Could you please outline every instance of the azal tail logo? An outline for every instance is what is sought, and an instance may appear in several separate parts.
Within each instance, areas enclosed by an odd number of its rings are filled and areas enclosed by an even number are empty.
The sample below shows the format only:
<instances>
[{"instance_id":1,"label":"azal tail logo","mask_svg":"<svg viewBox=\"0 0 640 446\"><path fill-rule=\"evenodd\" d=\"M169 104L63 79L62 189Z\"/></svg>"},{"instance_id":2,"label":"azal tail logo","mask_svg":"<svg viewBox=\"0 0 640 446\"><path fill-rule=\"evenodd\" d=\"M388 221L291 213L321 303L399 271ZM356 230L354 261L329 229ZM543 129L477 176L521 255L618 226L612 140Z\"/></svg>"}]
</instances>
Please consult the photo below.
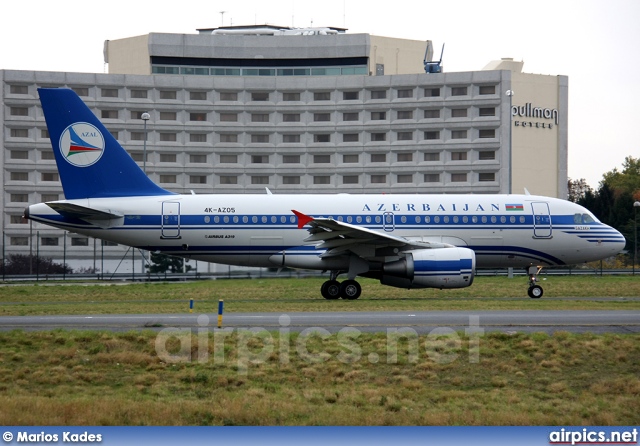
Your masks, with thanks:
<instances>
[{"instance_id":1,"label":"azal tail logo","mask_svg":"<svg viewBox=\"0 0 640 446\"><path fill-rule=\"evenodd\" d=\"M104 151L105 144L103 135L96 127L88 123L76 123L67 127L61 135L59 145L60 151L64 158L71 164L78 167L86 167L95 164L101 157Z\"/></svg>"}]
</instances>

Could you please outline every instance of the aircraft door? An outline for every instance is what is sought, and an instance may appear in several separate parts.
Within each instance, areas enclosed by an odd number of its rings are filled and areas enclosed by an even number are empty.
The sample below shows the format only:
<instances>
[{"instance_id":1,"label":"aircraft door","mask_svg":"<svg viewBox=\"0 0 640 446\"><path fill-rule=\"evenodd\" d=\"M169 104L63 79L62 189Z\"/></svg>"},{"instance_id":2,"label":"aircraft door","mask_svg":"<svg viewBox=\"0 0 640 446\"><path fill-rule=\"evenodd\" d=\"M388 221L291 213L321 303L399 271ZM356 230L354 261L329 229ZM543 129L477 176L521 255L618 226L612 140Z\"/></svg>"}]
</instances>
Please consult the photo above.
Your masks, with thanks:
<instances>
[{"instance_id":1,"label":"aircraft door","mask_svg":"<svg viewBox=\"0 0 640 446\"><path fill-rule=\"evenodd\" d=\"M395 228L395 223L394 214L391 212L384 212L383 217L383 227L384 231L389 232L393 232Z\"/></svg>"},{"instance_id":2,"label":"aircraft door","mask_svg":"<svg viewBox=\"0 0 640 446\"><path fill-rule=\"evenodd\" d=\"M533 214L534 238L551 238L552 234L552 223L548 203L544 202L533 202L531 203Z\"/></svg>"},{"instance_id":3,"label":"aircraft door","mask_svg":"<svg viewBox=\"0 0 640 446\"><path fill-rule=\"evenodd\" d=\"M161 238L166 238L175 239L180 238L180 202L167 201L162 203L162 226L161 230L162 232Z\"/></svg>"}]
</instances>

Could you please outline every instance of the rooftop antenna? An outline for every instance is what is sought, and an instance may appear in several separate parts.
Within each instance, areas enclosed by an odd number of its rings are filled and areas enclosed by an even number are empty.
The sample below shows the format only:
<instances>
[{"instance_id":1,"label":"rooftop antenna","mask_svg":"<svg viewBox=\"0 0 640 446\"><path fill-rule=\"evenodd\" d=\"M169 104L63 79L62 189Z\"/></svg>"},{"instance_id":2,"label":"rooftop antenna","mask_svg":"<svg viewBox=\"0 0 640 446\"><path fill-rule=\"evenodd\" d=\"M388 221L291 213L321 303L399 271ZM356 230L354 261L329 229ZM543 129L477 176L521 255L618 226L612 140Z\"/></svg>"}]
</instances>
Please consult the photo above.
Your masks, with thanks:
<instances>
[{"instance_id":1,"label":"rooftop antenna","mask_svg":"<svg viewBox=\"0 0 640 446\"><path fill-rule=\"evenodd\" d=\"M221 17L221 27L225 26L224 25L224 14L228 11L220 11Z\"/></svg>"},{"instance_id":2,"label":"rooftop antenna","mask_svg":"<svg viewBox=\"0 0 640 446\"><path fill-rule=\"evenodd\" d=\"M442 63L444 48L444 44L443 44L439 61L433 61L433 45L431 40L426 40L426 48L424 60L424 68L426 73L442 73Z\"/></svg>"}]
</instances>

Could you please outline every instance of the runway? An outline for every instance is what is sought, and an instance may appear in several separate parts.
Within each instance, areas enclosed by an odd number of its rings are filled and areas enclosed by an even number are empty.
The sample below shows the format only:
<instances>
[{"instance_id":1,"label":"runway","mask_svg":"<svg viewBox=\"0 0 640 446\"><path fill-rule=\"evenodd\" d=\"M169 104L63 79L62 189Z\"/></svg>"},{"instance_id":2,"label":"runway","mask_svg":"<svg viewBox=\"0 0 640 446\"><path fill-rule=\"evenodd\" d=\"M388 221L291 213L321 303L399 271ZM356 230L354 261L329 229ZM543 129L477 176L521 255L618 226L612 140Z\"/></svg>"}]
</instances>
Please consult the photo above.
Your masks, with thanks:
<instances>
[{"instance_id":1,"label":"runway","mask_svg":"<svg viewBox=\"0 0 640 446\"><path fill-rule=\"evenodd\" d=\"M546 332L565 331L577 333L640 333L640 311L568 310L556 310L540 311L532 310L512 311L454 311L340 312L246 313L224 314L223 319L223 328L231 329L250 328L263 328L271 332L286 328L292 331L302 331L315 328L336 332L348 326L364 332L384 332L388 329L409 327L419 333L429 333L436 328L446 327L460 332L470 327L478 327L488 332ZM139 314L68 316L10 316L0 317L0 330L5 331L16 329L29 330L50 330L54 329L127 331L148 329L159 331L166 328L202 328L217 329L218 314L194 314Z\"/></svg>"}]
</instances>

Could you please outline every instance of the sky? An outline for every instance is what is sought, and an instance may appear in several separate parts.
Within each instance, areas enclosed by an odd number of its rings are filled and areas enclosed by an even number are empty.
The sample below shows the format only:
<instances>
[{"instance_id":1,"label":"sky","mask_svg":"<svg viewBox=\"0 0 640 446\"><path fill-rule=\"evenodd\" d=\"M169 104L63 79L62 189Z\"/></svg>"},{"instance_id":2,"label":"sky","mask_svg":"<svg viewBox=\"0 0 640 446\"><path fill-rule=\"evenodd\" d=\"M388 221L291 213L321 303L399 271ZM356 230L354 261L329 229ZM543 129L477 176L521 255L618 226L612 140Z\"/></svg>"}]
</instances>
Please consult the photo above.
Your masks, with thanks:
<instances>
[{"instance_id":1,"label":"sky","mask_svg":"<svg viewBox=\"0 0 640 446\"><path fill-rule=\"evenodd\" d=\"M82 0L4 0L0 6L0 69L100 73L109 72L103 58L104 41L147 34L151 32L195 34L198 28L212 28L221 26L265 24L297 27L322 26L345 27L348 33L361 33L416 40L432 40L437 54L442 44L446 43L443 62L445 72L478 71L491 61L507 57L524 62L524 73L569 76L569 149L568 172L571 179L584 179L596 189L604 173L622 165L626 156L640 157L640 145L636 130L640 116L640 0L448 0L444 1L404 0L373 2L369 0L323 0L319 2L284 0L158 0L150 2L115 0L104 2L89 2Z\"/></svg>"}]
</instances>

